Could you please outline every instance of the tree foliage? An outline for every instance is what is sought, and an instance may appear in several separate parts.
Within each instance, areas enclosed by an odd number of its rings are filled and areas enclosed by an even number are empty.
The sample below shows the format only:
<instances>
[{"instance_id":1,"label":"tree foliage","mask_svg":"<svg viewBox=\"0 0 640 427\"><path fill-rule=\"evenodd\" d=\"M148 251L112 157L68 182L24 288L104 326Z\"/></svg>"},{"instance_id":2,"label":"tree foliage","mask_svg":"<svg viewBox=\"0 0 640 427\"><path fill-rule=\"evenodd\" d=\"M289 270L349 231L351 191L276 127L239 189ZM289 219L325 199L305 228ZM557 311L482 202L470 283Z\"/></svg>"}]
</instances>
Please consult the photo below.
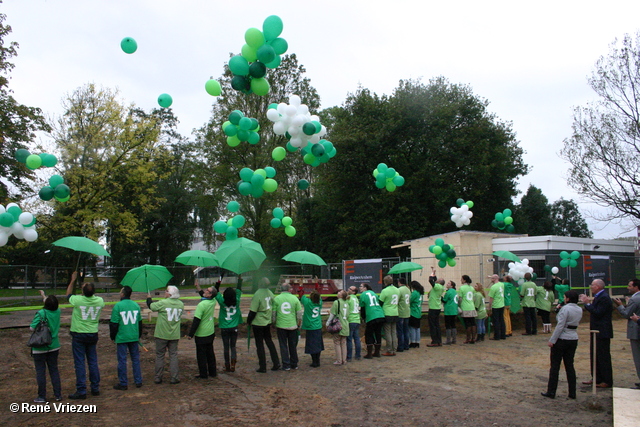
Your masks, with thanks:
<instances>
[{"instance_id":1,"label":"tree foliage","mask_svg":"<svg viewBox=\"0 0 640 427\"><path fill-rule=\"evenodd\" d=\"M514 224L518 233L527 234L532 236L545 235L554 235L554 223L551 217L551 209L548 199L542 192L542 190L531 184L526 193L522 197L519 205L515 207Z\"/></svg>"},{"instance_id":2,"label":"tree foliage","mask_svg":"<svg viewBox=\"0 0 640 427\"><path fill-rule=\"evenodd\" d=\"M580 212L576 203L572 199L566 200L561 198L550 205L550 212L553 223L554 230L554 234L560 236L576 237L589 238L593 238L593 234L589 229L587 224L584 218Z\"/></svg>"},{"instance_id":3,"label":"tree foliage","mask_svg":"<svg viewBox=\"0 0 640 427\"><path fill-rule=\"evenodd\" d=\"M591 103L584 107L576 107L574 111L573 135L565 140L560 155L571 164L568 174L568 184L580 194L599 205L612 208L607 219L620 218L631 218L638 224L640 220L640 32L634 36L626 35L620 42L616 40L610 47L609 53L598 60L588 83L599 97L598 101Z\"/></svg>"}]
</instances>

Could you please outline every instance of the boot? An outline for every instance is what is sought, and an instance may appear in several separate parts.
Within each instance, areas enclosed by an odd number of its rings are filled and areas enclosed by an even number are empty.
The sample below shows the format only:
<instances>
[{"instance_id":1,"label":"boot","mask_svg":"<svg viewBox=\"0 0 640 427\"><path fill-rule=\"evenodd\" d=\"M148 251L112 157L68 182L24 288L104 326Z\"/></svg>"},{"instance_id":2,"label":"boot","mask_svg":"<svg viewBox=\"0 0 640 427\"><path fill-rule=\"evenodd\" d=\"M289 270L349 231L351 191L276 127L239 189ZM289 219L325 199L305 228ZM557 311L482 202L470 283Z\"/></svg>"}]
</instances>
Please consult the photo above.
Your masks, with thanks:
<instances>
[{"instance_id":1,"label":"boot","mask_svg":"<svg viewBox=\"0 0 640 427\"><path fill-rule=\"evenodd\" d=\"M452 334L451 329L446 329L446 342L443 344L447 345L451 345L452 344L451 340Z\"/></svg>"},{"instance_id":2,"label":"boot","mask_svg":"<svg viewBox=\"0 0 640 427\"><path fill-rule=\"evenodd\" d=\"M380 352L381 348L381 344L374 344L375 350L373 354L373 357L381 357Z\"/></svg>"},{"instance_id":3,"label":"boot","mask_svg":"<svg viewBox=\"0 0 640 427\"><path fill-rule=\"evenodd\" d=\"M457 330L458 329L453 329L451 330L452 334L451 333L452 337L452 342L450 343L455 344L456 344Z\"/></svg>"},{"instance_id":4,"label":"boot","mask_svg":"<svg viewBox=\"0 0 640 427\"><path fill-rule=\"evenodd\" d=\"M363 357L366 359L372 359L373 357L373 353L374 345L367 345L367 354Z\"/></svg>"},{"instance_id":5,"label":"boot","mask_svg":"<svg viewBox=\"0 0 640 427\"><path fill-rule=\"evenodd\" d=\"M231 368L229 363L225 363L224 372L232 372Z\"/></svg>"},{"instance_id":6,"label":"boot","mask_svg":"<svg viewBox=\"0 0 640 427\"><path fill-rule=\"evenodd\" d=\"M477 328L476 326L472 326L471 329L471 343L474 344L477 340Z\"/></svg>"},{"instance_id":7,"label":"boot","mask_svg":"<svg viewBox=\"0 0 640 427\"><path fill-rule=\"evenodd\" d=\"M231 359L230 370L231 372L235 372L235 369L237 360L235 359Z\"/></svg>"}]
</instances>

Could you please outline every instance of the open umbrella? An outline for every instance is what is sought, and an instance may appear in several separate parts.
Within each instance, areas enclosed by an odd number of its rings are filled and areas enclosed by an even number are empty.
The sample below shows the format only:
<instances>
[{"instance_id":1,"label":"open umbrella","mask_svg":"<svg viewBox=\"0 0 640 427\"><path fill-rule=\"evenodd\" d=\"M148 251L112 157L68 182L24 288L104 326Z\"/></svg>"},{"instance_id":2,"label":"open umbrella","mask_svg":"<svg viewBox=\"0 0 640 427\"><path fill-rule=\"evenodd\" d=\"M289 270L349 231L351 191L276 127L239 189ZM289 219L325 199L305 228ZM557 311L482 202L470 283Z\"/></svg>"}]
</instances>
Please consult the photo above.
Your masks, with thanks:
<instances>
[{"instance_id":1,"label":"open umbrella","mask_svg":"<svg viewBox=\"0 0 640 427\"><path fill-rule=\"evenodd\" d=\"M419 264L412 262L401 262L392 267L388 272L388 274L395 274L412 272L413 271L423 269L423 267Z\"/></svg>"},{"instance_id":2,"label":"open umbrella","mask_svg":"<svg viewBox=\"0 0 640 427\"><path fill-rule=\"evenodd\" d=\"M311 252L305 251L295 251L289 253L282 258L283 260L303 264L308 264L320 266L327 266L326 262L319 256Z\"/></svg>"},{"instance_id":3,"label":"open umbrella","mask_svg":"<svg viewBox=\"0 0 640 427\"><path fill-rule=\"evenodd\" d=\"M514 262L521 262L521 261L518 256L509 251L497 251L493 252L493 255L497 257L501 257Z\"/></svg>"},{"instance_id":4,"label":"open umbrella","mask_svg":"<svg viewBox=\"0 0 640 427\"><path fill-rule=\"evenodd\" d=\"M258 269L266 257L261 245L256 242L246 238L239 238L231 240L226 240L218 249L215 253L215 255L220 267L221 267L239 274L249 271Z\"/></svg>"},{"instance_id":5,"label":"open umbrella","mask_svg":"<svg viewBox=\"0 0 640 427\"><path fill-rule=\"evenodd\" d=\"M76 251L89 253L97 255L111 256L104 248L103 246L96 242L92 240L85 237L77 236L69 236L60 239L52 243L52 245L62 247L68 248Z\"/></svg>"},{"instance_id":6,"label":"open umbrella","mask_svg":"<svg viewBox=\"0 0 640 427\"><path fill-rule=\"evenodd\" d=\"M175 261L182 264L201 267L218 266L218 262L214 254L206 251L200 250L189 250L182 253L176 257Z\"/></svg>"},{"instance_id":7,"label":"open umbrella","mask_svg":"<svg viewBox=\"0 0 640 427\"><path fill-rule=\"evenodd\" d=\"M146 264L140 267L133 268L127 272L121 282L122 285L126 285L131 287L134 292L148 292L152 290L164 287L173 276L166 267L158 265L150 265Z\"/></svg>"}]
</instances>

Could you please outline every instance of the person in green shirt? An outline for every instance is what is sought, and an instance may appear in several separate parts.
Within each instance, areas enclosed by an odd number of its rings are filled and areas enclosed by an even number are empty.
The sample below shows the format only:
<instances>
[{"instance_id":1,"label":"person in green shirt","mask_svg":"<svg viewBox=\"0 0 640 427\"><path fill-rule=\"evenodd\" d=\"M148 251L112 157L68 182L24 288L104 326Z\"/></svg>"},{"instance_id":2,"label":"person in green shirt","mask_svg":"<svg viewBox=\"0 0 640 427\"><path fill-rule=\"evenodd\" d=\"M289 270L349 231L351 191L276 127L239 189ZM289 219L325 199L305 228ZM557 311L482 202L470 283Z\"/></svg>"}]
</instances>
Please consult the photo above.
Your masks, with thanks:
<instances>
[{"instance_id":1,"label":"person in green shirt","mask_svg":"<svg viewBox=\"0 0 640 427\"><path fill-rule=\"evenodd\" d=\"M420 326L422 314L422 306L424 291L423 285L416 281L412 281L410 285L412 291L410 297L410 316L409 321L410 339L409 348L419 348L420 344Z\"/></svg>"},{"instance_id":2,"label":"person in green shirt","mask_svg":"<svg viewBox=\"0 0 640 427\"><path fill-rule=\"evenodd\" d=\"M73 271L66 293L69 302L73 307L70 331L72 338L72 347L76 377L76 391L68 397L72 399L86 399L87 390L86 381L85 358L88 366L89 376L91 387L91 395L100 396L100 373L98 364L97 349L99 319L101 311L104 306L104 300L94 295L95 289L92 283L83 283L82 288L82 295L73 295L73 290L77 277L77 272Z\"/></svg>"},{"instance_id":3,"label":"person in green shirt","mask_svg":"<svg viewBox=\"0 0 640 427\"><path fill-rule=\"evenodd\" d=\"M120 301L114 305L111 316L110 323L110 337L112 341L115 341L117 350L117 369L119 382L113 388L117 390L127 390L128 386L127 369L127 352L130 355L134 380L137 388L142 387L142 378L140 362L139 341L142 332L141 313L139 305L131 300L132 288L124 285L120 291Z\"/></svg>"},{"instance_id":4,"label":"person in green shirt","mask_svg":"<svg viewBox=\"0 0 640 427\"><path fill-rule=\"evenodd\" d=\"M303 307L303 313L301 329L305 331L305 354L310 354L312 359L311 367L315 368L320 366L320 354L324 349L322 334L322 321L321 317L322 305L322 300L317 290L313 290L309 296L303 295L301 298L301 303Z\"/></svg>"},{"instance_id":5,"label":"person in green shirt","mask_svg":"<svg viewBox=\"0 0 640 427\"><path fill-rule=\"evenodd\" d=\"M240 308L240 304L242 293L241 287L243 278L239 277L236 288L227 287L222 293L218 292L215 297L220 306L219 317L219 325L223 342L223 351L225 363L225 372L235 372L237 361L237 355L236 346L238 334L238 325L242 323L242 314ZM216 290L219 290L219 285L216 283Z\"/></svg>"},{"instance_id":6,"label":"person in green shirt","mask_svg":"<svg viewBox=\"0 0 640 427\"><path fill-rule=\"evenodd\" d=\"M492 317L492 322L494 326L494 338L491 340L497 340L506 339L506 332L504 318L504 283L500 281L498 275L496 274L488 277L491 279L492 285L489 290L490 306L490 313Z\"/></svg>"},{"instance_id":7,"label":"person in green shirt","mask_svg":"<svg viewBox=\"0 0 640 427\"><path fill-rule=\"evenodd\" d=\"M476 316L477 342L485 341L484 340L486 332L486 324L485 324L487 316L486 308L484 286L480 283L476 283L474 287L475 292L474 297L474 304L477 315Z\"/></svg>"},{"instance_id":8,"label":"person in green shirt","mask_svg":"<svg viewBox=\"0 0 640 427\"><path fill-rule=\"evenodd\" d=\"M446 335L446 340L445 345L456 344L457 332L456 320L458 313L458 295L456 289L456 283L450 280L446 285L446 291L442 299L444 304L444 311Z\"/></svg>"},{"instance_id":9,"label":"person in green shirt","mask_svg":"<svg viewBox=\"0 0 640 427\"><path fill-rule=\"evenodd\" d=\"M270 282L268 278L264 277L259 281L259 287L252 298L250 309L247 319L247 323L254 333L257 354L259 362L259 367L255 372L262 373L267 373L266 367L265 342L269 350L273 366L270 370L275 371L280 369L279 357L272 339L271 333L272 315L274 295L269 288Z\"/></svg>"},{"instance_id":10,"label":"person in green shirt","mask_svg":"<svg viewBox=\"0 0 640 427\"><path fill-rule=\"evenodd\" d=\"M43 299L44 305L42 310L37 311L30 326L31 331L34 331L41 321L45 320L50 331L52 340L50 345L42 347L34 347L31 349L36 371L36 377L38 388L38 397L33 401L36 403L46 403L46 371L48 368L56 401L62 401L61 383L58 365L58 358L60 346L59 338L60 316L59 302L55 295L46 296L42 290L39 292Z\"/></svg>"},{"instance_id":11,"label":"person in green shirt","mask_svg":"<svg viewBox=\"0 0 640 427\"><path fill-rule=\"evenodd\" d=\"M188 336L191 340L195 335L196 356L199 372L195 379L206 379L210 377L215 378L217 375L216 360L213 345L215 336L214 312L216 300L214 299L218 293L214 287L209 287L204 290L202 298L196 308L193 321Z\"/></svg>"},{"instance_id":12,"label":"person in green shirt","mask_svg":"<svg viewBox=\"0 0 640 427\"><path fill-rule=\"evenodd\" d=\"M385 316L376 294L372 290L370 285L366 283L361 283L359 288L360 292L360 299L361 314L366 323L365 334L365 342L367 346L367 355L363 357L370 360L374 357L380 357L382 327L385 321Z\"/></svg>"},{"instance_id":13,"label":"person in green shirt","mask_svg":"<svg viewBox=\"0 0 640 427\"><path fill-rule=\"evenodd\" d=\"M468 275L462 275L462 285L458 291L459 305L466 330L466 339L465 344L474 344L476 340L476 323L475 318L477 314L474 302L474 297L475 291L472 285L472 281Z\"/></svg>"},{"instance_id":14,"label":"person in green shirt","mask_svg":"<svg viewBox=\"0 0 640 427\"><path fill-rule=\"evenodd\" d=\"M154 333L156 349L155 373L154 384L161 384L165 365L165 355L168 351L169 359L170 384L176 384L180 383L179 377L178 354L178 346L180 335L181 318L184 308L184 303L179 300L180 296L178 288L174 286L167 286L165 293L165 298L154 303L149 292L146 302L150 310L158 313L155 331Z\"/></svg>"},{"instance_id":15,"label":"person in green shirt","mask_svg":"<svg viewBox=\"0 0 640 427\"><path fill-rule=\"evenodd\" d=\"M531 281L532 277L531 273L526 273L524 277L525 281L521 286L520 293L522 297L521 305L523 308L525 320L525 333L522 335L537 335L536 302L537 285Z\"/></svg>"},{"instance_id":16,"label":"person in green shirt","mask_svg":"<svg viewBox=\"0 0 640 427\"><path fill-rule=\"evenodd\" d=\"M555 298L553 290L553 285L548 281L542 286L537 287L536 298L536 307L538 311L538 314L541 318L543 325L543 333L551 333L551 328L550 313L553 302Z\"/></svg>"},{"instance_id":17,"label":"person in green shirt","mask_svg":"<svg viewBox=\"0 0 640 427\"><path fill-rule=\"evenodd\" d=\"M512 276L506 275L508 276L504 276L502 281L504 285L504 309L503 313L505 326L505 337L512 337L511 311L512 299L513 295L512 294L514 289L513 280Z\"/></svg>"},{"instance_id":18,"label":"person in green shirt","mask_svg":"<svg viewBox=\"0 0 640 427\"><path fill-rule=\"evenodd\" d=\"M326 326L328 326L334 318L338 318L341 325L341 331L332 334L336 359L333 365L343 365L347 363L346 356L346 341L349 334L348 319L348 313L349 309L347 299L347 292L341 289L337 294L337 300L334 301L330 310L329 318L327 319Z\"/></svg>"},{"instance_id":19,"label":"person in green shirt","mask_svg":"<svg viewBox=\"0 0 640 427\"><path fill-rule=\"evenodd\" d=\"M349 333L347 340L347 362L352 361L353 351L355 346L355 359L360 361L361 357L360 321L361 320L359 299L357 295L357 290L356 286L350 286L347 292L348 294L348 305L349 309L348 313Z\"/></svg>"},{"instance_id":20,"label":"person in green shirt","mask_svg":"<svg viewBox=\"0 0 640 427\"><path fill-rule=\"evenodd\" d=\"M408 287L406 281L402 276L398 280L398 291L399 295L398 308L398 321L396 325L396 331L398 339L398 346L396 351L401 352L405 350L409 350L409 329L410 307L411 290Z\"/></svg>"},{"instance_id":21,"label":"person in green shirt","mask_svg":"<svg viewBox=\"0 0 640 427\"><path fill-rule=\"evenodd\" d=\"M285 282L282 286L282 292L274 298L274 306L273 315L275 322L282 362L282 369L286 371L298 369L298 364L299 360L297 354L298 330L302 316L302 309L301 304L298 298L291 294L291 284Z\"/></svg>"},{"instance_id":22,"label":"person in green shirt","mask_svg":"<svg viewBox=\"0 0 640 427\"><path fill-rule=\"evenodd\" d=\"M396 324L398 320L398 312L399 294L398 290L393 284L393 280L391 276L385 276L383 279L383 288L380 294L379 300L382 306L385 317L384 334L386 345L386 352L381 355L385 356L395 356L398 341Z\"/></svg>"},{"instance_id":23,"label":"person in green shirt","mask_svg":"<svg viewBox=\"0 0 640 427\"><path fill-rule=\"evenodd\" d=\"M444 279L438 280L435 274L435 270L432 266L432 273L429 280L432 287L428 296L428 305L429 309L428 313L428 317L431 342L427 347L437 347L442 346L442 339L440 321L440 317L442 306L442 296L445 291L444 285L445 283Z\"/></svg>"}]
</instances>

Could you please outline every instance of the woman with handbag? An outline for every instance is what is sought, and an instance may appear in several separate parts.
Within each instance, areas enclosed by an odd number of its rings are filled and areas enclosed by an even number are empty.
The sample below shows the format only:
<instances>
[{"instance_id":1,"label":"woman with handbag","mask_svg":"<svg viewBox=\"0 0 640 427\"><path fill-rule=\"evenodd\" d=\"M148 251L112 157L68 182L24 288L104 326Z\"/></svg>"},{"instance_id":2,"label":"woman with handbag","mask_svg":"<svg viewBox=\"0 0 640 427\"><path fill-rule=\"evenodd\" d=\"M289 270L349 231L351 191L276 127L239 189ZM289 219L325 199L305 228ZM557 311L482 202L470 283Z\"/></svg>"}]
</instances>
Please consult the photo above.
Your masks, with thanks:
<instances>
[{"instance_id":1,"label":"woman with handbag","mask_svg":"<svg viewBox=\"0 0 640 427\"><path fill-rule=\"evenodd\" d=\"M37 330L41 322L45 322L51 336L51 344L38 347L32 347L32 356L34 360L38 390L38 397L33 401L36 403L46 403L46 370L48 368L56 401L62 401L60 374L58 368L58 357L60 346L58 336L60 325L60 312L58 300L55 295L45 296L44 291L39 291L43 299L44 303L44 307L36 313L30 327L31 330L38 334Z\"/></svg>"},{"instance_id":2,"label":"woman with handbag","mask_svg":"<svg viewBox=\"0 0 640 427\"><path fill-rule=\"evenodd\" d=\"M330 315L326 324L328 328L336 318L339 320L341 327L339 331L333 333L333 339L336 358L334 365L343 365L347 363L346 358L347 354L346 347L346 341L349 334L348 313L347 291L341 290L337 293L338 299L333 304L330 310Z\"/></svg>"}]
</instances>

